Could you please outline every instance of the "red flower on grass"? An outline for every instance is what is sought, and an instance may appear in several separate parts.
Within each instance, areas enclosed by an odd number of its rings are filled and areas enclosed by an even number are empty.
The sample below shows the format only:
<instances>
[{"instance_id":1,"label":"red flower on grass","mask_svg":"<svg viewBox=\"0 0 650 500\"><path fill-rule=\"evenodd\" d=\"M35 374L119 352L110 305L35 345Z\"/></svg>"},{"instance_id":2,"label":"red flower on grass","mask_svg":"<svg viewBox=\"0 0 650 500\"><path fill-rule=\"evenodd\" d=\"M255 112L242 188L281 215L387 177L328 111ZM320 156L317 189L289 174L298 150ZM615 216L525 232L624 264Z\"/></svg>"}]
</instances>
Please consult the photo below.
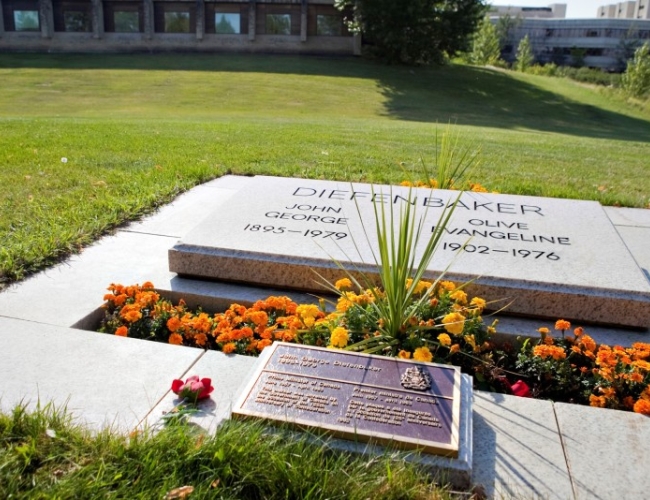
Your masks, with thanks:
<instances>
[{"instance_id":1,"label":"red flower on grass","mask_svg":"<svg viewBox=\"0 0 650 500\"><path fill-rule=\"evenodd\" d=\"M201 379L197 376L191 376L184 382L178 379L173 380L171 388L173 392L183 399L193 402L208 398L214 389L211 383L211 378L205 378Z\"/></svg>"}]
</instances>

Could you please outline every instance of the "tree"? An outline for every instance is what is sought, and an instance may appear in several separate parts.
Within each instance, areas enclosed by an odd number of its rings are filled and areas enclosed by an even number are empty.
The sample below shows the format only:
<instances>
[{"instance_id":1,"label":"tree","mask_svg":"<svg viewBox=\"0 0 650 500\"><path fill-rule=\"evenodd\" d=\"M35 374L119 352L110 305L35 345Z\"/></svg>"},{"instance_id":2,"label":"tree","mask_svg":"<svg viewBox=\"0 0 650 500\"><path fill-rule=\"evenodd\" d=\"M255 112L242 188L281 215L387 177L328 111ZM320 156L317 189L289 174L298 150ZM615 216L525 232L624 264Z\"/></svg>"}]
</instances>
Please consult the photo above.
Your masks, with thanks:
<instances>
[{"instance_id":1,"label":"tree","mask_svg":"<svg viewBox=\"0 0 650 500\"><path fill-rule=\"evenodd\" d=\"M521 39L518 46L515 67L517 71L525 72L533 63L535 59L530 42L528 35Z\"/></svg>"},{"instance_id":2,"label":"tree","mask_svg":"<svg viewBox=\"0 0 650 500\"><path fill-rule=\"evenodd\" d=\"M375 56L392 63L419 64L433 62L443 62L445 57L449 57L468 48L470 35L474 32L485 9L482 0L336 0L335 6L346 13L346 20L351 31L362 34L366 43Z\"/></svg>"},{"instance_id":3,"label":"tree","mask_svg":"<svg viewBox=\"0 0 650 500\"><path fill-rule=\"evenodd\" d=\"M472 51L470 55L470 62L477 65L494 65L499 61L501 53L499 38L496 27L493 25L488 17L484 17L480 24L477 32L473 40Z\"/></svg>"},{"instance_id":4,"label":"tree","mask_svg":"<svg viewBox=\"0 0 650 500\"><path fill-rule=\"evenodd\" d=\"M621 83L622 87L627 94L633 97L640 98L650 90L650 43L646 42L635 51L633 60L628 61L626 70L621 79Z\"/></svg>"}]
</instances>

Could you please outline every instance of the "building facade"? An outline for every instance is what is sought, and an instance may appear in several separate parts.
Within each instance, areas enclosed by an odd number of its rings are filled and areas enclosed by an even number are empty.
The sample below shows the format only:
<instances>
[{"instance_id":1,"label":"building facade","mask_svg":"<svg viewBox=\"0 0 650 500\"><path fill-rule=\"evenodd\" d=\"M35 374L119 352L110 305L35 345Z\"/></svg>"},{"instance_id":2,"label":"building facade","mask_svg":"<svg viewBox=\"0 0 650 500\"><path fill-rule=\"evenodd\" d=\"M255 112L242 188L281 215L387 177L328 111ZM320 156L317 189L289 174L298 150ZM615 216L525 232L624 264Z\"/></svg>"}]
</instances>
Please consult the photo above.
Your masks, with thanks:
<instances>
[{"instance_id":1,"label":"building facade","mask_svg":"<svg viewBox=\"0 0 650 500\"><path fill-rule=\"evenodd\" d=\"M352 54L360 54L360 37L351 35L344 22L344 14L335 9L333 0L218 0L0 0L0 51L89 52L131 52L172 50Z\"/></svg>"},{"instance_id":2,"label":"building facade","mask_svg":"<svg viewBox=\"0 0 650 500\"><path fill-rule=\"evenodd\" d=\"M650 20L650 0L635 0L633 1L626 1L615 4L605 5L598 8L597 17L600 18L643 19Z\"/></svg>"},{"instance_id":3,"label":"building facade","mask_svg":"<svg viewBox=\"0 0 650 500\"><path fill-rule=\"evenodd\" d=\"M551 62L560 65L582 65L614 72L624 70L628 59L639 45L650 40L650 20L624 19L519 19L514 22L508 34L508 39L501 57L512 63L516 57L516 52L519 42L528 35L537 63L544 64ZM497 23L500 18L492 18L492 22Z\"/></svg>"},{"instance_id":4,"label":"building facade","mask_svg":"<svg viewBox=\"0 0 650 500\"><path fill-rule=\"evenodd\" d=\"M566 17L567 4L551 4L551 5L544 7L501 6L495 6L491 5L487 14L491 17L496 16L498 17L507 16L519 18L552 18L557 19Z\"/></svg>"}]
</instances>

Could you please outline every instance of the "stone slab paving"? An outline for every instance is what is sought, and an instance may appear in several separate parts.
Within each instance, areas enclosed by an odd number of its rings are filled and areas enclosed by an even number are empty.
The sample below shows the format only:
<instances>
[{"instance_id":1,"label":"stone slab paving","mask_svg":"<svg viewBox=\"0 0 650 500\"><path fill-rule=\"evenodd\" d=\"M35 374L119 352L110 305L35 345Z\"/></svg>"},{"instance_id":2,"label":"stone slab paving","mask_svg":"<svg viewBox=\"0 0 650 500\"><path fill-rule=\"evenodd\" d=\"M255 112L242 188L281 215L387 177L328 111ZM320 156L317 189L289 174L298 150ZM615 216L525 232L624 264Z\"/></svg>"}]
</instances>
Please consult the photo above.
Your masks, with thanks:
<instances>
[{"instance_id":1,"label":"stone slab paving","mask_svg":"<svg viewBox=\"0 0 650 500\"><path fill-rule=\"evenodd\" d=\"M474 392L474 469L473 480L484 487L489 498L529 498L568 499L573 498L571 483L563 452L552 403L548 401L535 400L479 391Z\"/></svg>"},{"instance_id":2,"label":"stone slab paving","mask_svg":"<svg viewBox=\"0 0 650 500\"><path fill-rule=\"evenodd\" d=\"M597 500L646 499L650 497L650 452L648 446L650 442L650 418L634 413L557 403L555 407L557 419L576 496L580 500L592 499Z\"/></svg>"},{"instance_id":3,"label":"stone slab paving","mask_svg":"<svg viewBox=\"0 0 650 500\"><path fill-rule=\"evenodd\" d=\"M202 378L211 378L214 389L211 399L200 402L198 406L199 412L189 420L200 427L213 434L224 420L230 418L231 411L245 384L258 363L258 358L235 355L225 355L221 352L207 351L188 372L183 379L189 376L196 375ZM162 416L181 402L174 393L169 392L152 410L142 425L150 427L158 425Z\"/></svg>"},{"instance_id":4,"label":"stone slab paving","mask_svg":"<svg viewBox=\"0 0 650 500\"><path fill-rule=\"evenodd\" d=\"M169 390L172 378L181 378L203 353L195 349L106 335L14 319L0 318L0 340L2 361L0 365L0 408L6 412L23 401L32 408L39 403L44 404L51 401L58 407L66 406L78 421L96 430L109 426L117 430L127 432L133 429L141 421Z\"/></svg>"},{"instance_id":5,"label":"stone slab paving","mask_svg":"<svg viewBox=\"0 0 650 500\"><path fill-rule=\"evenodd\" d=\"M211 295L215 306L220 299L245 302L278 292L274 290L184 280L167 271L167 251L197 223L207 203L211 209L228 200L251 179L244 177L227 176L193 189L145 220L131 224L85 249L83 253L0 292L0 407L4 412L22 401L35 405L38 401L66 405L76 418L96 430L108 424L126 432L140 425L154 425L174 405L175 397L169 390L172 379L195 374L212 377L216 392L197 421L211 432L229 414L231 406L256 359L103 335L67 328L97 310L108 284L152 281L162 291L175 296ZM650 489L650 456L641 444L650 442L650 419L632 414L476 392L474 398L474 481L484 484L490 496L574 498L574 488L578 498L643 498ZM641 266L648 265L650 236L650 211L606 208L607 213ZM590 327L588 331L598 341L627 344L639 340L648 341L649 333ZM501 330L514 336L539 328L539 321L504 317ZM560 431L566 451L566 460L561 451ZM310 297L302 295L295 298L304 302ZM573 476L573 489L569 481L569 470Z\"/></svg>"}]
</instances>

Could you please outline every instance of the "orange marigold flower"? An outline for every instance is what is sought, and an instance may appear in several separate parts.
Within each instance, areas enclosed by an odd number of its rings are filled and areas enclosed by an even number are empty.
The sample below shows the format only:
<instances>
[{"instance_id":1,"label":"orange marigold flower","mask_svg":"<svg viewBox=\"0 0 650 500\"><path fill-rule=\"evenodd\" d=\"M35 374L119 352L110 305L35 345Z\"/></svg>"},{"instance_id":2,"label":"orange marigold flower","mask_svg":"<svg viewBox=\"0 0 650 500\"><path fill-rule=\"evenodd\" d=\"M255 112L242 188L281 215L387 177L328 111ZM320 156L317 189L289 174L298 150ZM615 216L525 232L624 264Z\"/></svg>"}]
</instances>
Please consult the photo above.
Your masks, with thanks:
<instances>
[{"instance_id":1,"label":"orange marigold flower","mask_svg":"<svg viewBox=\"0 0 650 500\"><path fill-rule=\"evenodd\" d=\"M650 401L644 399L640 399L634 404L633 409L633 411L644 415L650 416Z\"/></svg>"},{"instance_id":2,"label":"orange marigold flower","mask_svg":"<svg viewBox=\"0 0 650 500\"><path fill-rule=\"evenodd\" d=\"M629 380L636 383L641 383L644 379L644 378L639 372L633 371L629 376Z\"/></svg>"},{"instance_id":3,"label":"orange marigold flower","mask_svg":"<svg viewBox=\"0 0 650 500\"><path fill-rule=\"evenodd\" d=\"M130 323L136 322L142 318L142 313L138 305L132 304L128 304L123 307L120 313L120 317L126 321Z\"/></svg>"},{"instance_id":4,"label":"orange marigold flower","mask_svg":"<svg viewBox=\"0 0 650 500\"><path fill-rule=\"evenodd\" d=\"M543 343L547 345L553 345L554 343L554 339L551 335L547 335L543 337Z\"/></svg>"},{"instance_id":5,"label":"orange marigold flower","mask_svg":"<svg viewBox=\"0 0 650 500\"><path fill-rule=\"evenodd\" d=\"M550 332L549 328L545 327L539 327L537 331L543 336L548 335Z\"/></svg>"},{"instance_id":6,"label":"orange marigold flower","mask_svg":"<svg viewBox=\"0 0 650 500\"><path fill-rule=\"evenodd\" d=\"M128 334L128 328L125 326L121 326L115 331L115 335L118 336L126 337Z\"/></svg>"},{"instance_id":7,"label":"orange marigold flower","mask_svg":"<svg viewBox=\"0 0 650 500\"><path fill-rule=\"evenodd\" d=\"M155 288L152 282L148 281L147 281L142 284L142 289L145 290L152 290Z\"/></svg>"},{"instance_id":8,"label":"orange marigold flower","mask_svg":"<svg viewBox=\"0 0 650 500\"><path fill-rule=\"evenodd\" d=\"M410 359L411 357L411 352L404 350L400 350L398 353L398 358L405 359Z\"/></svg>"},{"instance_id":9,"label":"orange marigold flower","mask_svg":"<svg viewBox=\"0 0 650 500\"><path fill-rule=\"evenodd\" d=\"M179 318L175 316L174 316L170 318L169 318L166 324L167 328L172 332L174 333L178 331L182 325L182 324Z\"/></svg>"},{"instance_id":10,"label":"orange marigold flower","mask_svg":"<svg viewBox=\"0 0 650 500\"><path fill-rule=\"evenodd\" d=\"M460 351L460 345L458 344L453 344L450 348L450 354L454 354Z\"/></svg>"},{"instance_id":11,"label":"orange marigold flower","mask_svg":"<svg viewBox=\"0 0 650 500\"><path fill-rule=\"evenodd\" d=\"M272 343L272 341L268 339L261 339L257 344L257 348L260 352L261 351L266 347L271 345Z\"/></svg>"},{"instance_id":12,"label":"orange marigold flower","mask_svg":"<svg viewBox=\"0 0 650 500\"><path fill-rule=\"evenodd\" d=\"M589 398L590 406L594 407L598 407L602 408L606 407L606 405L607 401L605 397L601 396L597 396L592 394Z\"/></svg>"},{"instance_id":13,"label":"orange marigold flower","mask_svg":"<svg viewBox=\"0 0 650 500\"><path fill-rule=\"evenodd\" d=\"M234 342L231 342L224 344L222 348L222 352L225 354L230 354L236 351L237 347L235 343Z\"/></svg>"},{"instance_id":14,"label":"orange marigold flower","mask_svg":"<svg viewBox=\"0 0 650 500\"><path fill-rule=\"evenodd\" d=\"M622 402L626 409L632 410L634 406L635 402L633 397L629 396L626 396L623 400Z\"/></svg>"},{"instance_id":15,"label":"orange marigold flower","mask_svg":"<svg viewBox=\"0 0 650 500\"><path fill-rule=\"evenodd\" d=\"M206 334L202 333L198 333L200 334L195 335L194 340L195 344L200 347L204 347L207 342L207 338Z\"/></svg>"},{"instance_id":16,"label":"orange marigold flower","mask_svg":"<svg viewBox=\"0 0 650 500\"><path fill-rule=\"evenodd\" d=\"M580 337L579 343L584 349L588 351L593 352L595 351L597 346L595 341L588 335L585 334Z\"/></svg>"},{"instance_id":17,"label":"orange marigold flower","mask_svg":"<svg viewBox=\"0 0 650 500\"><path fill-rule=\"evenodd\" d=\"M464 323L466 318L461 314L457 312L453 312L446 315L442 320L444 326L448 333L457 335L461 334L464 328Z\"/></svg>"},{"instance_id":18,"label":"orange marigold flower","mask_svg":"<svg viewBox=\"0 0 650 500\"><path fill-rule=\"evenodd\" d=\"M428 362L432 361L433 357L433 356L428 347L418 347L420 348L416 348L413 354L413 359L417 361L421 361Z\"/></svg>"},{"instance_id":19,"label":"orange marigold flower","mask_svg":"<svg viewBox=\"0 0 650 500\"><path fill-rule=\"evenodd\" d=\"M579 337L584 334L584 330L582 327L578 327L574 329L574 335L577 337Z\"/></svg>"},{"instance_id":20,"label":"orange marigold flower","mask_svg":"<svg viewBox=\"0 0 650 500\"><path fill-rule=\"evenodd\" d=\"M542 344L534 347L533 350L533 355L540 357L544 359L551 357L556 360L566 359L566 353L562 347Z\"/></svg>"},{"instance_id":21,"label":"orange marigold flower","mask_svg":"<svg viewBox=\"0 0 650 500\"><path fill-rule=\"evenodd\" d=\"M441 333L443 334L439 334L437 338L441 345L446 346L446 347L450 346L452 342L450 336L445 333Z\"/></svg>"},{"instance_id":22,"label":"orange marigold flower","mask_svg":"<svg viewBox=\"0 0 650 500\"><path fill-rule=\"evenodd\" d=\"M634 361L630 364L636 368L643 370L647 372L650 372L650 362L649 362L642 360L636 360L638 361Z\"/></svg>"},{"instance_id":23,"label":"orange marigold flower","mask_svg":"<svg viewBox=\"0 0 650 500\"><path fill-rule=\"evenodd\" d=\"M182 345L183 341L183 337L180 334L176 333L172 333L169 338L169 343L175 345Z\"/></svg>"},{"instance_id":24,"label":"orange marigold flower","mask_svg":"<svg viewBox=\"0 0 650 500\"><path fill-rule=\"evenodd\" d=\"M570 329L571 325L570 322L561 319L555 322L555 329L564 331Z\"/></svg>"}]
</instances>

